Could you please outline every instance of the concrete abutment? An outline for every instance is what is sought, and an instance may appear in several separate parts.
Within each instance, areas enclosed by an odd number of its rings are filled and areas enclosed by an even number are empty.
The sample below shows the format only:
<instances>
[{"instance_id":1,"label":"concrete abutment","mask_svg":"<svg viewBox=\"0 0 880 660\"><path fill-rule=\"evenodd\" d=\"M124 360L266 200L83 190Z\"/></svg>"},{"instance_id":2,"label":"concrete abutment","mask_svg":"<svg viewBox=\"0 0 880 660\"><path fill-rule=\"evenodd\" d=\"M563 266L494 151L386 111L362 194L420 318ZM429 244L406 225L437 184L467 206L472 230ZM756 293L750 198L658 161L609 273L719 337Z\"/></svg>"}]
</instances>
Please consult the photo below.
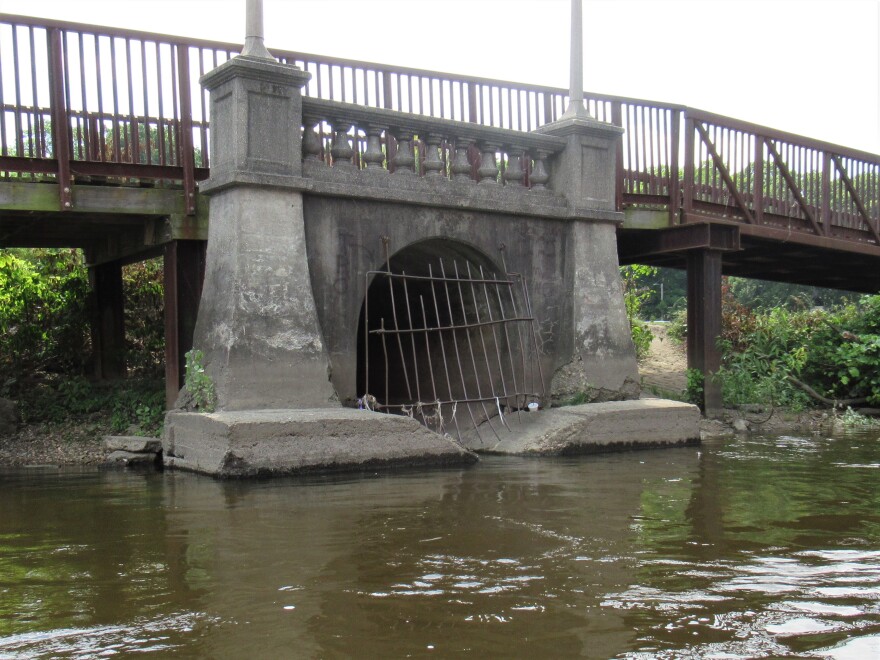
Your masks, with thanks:
<instances>
[{"instance_id":1,"label":"concrete abutment","mask_svg":"<svg viewBox=\"0 0 880 660\"><path fill-rule=\"evenodd\" d=\"M548 190L538 181L531 190L519 186L515 175L494 179L486 166L480 185L464 177L422 176L348 164L354 153L348 131L367 111L355 106L309 102L308 113L328 111L335 130L330 159L321 158L329 144L305 147L296 130L304 125L307 138L314 120L304 121L300 88L309 76L297 68L258 58L239 56L204 77L203 84L212 92L212 177L201 189L210 195L210 223L204 284L192 345L204 354L204 372L216 396L216 412L177 410L166 418L165 456L168 465L225 477L279 474L318 469L356 469L360 466L450 464L474 461L474 455L458 443L407 418L345 408L368 391L396 401L404 398L400 380L428 389L424 363L440 368L440 338L414 350L411 378L393 365L375 383L366 379L365 306L381 314L398 313L379 289L371 292L365 273L388 267L424 277L432 260L465 263L503 277L497 256L503 244L505 269L528 282L529 314L535 318L534 358L547 379L542 406L573 397L584 401L638 398L638 374L624 308L614 234L622 216L614 211L613 172L618 129L582 119L545 127L543 136L524 134L517 138L556 149ZM376 109L366 125L377 136L376 125L394 128L399 151L412 148L407 135L471 135L460 148L479 142L485 162L513 132L418 117L423 126L405 129L409 115ZM463 310L457 319L434 310L434 290L418 282L402 296L411 303L407 322L412 338L433 323L455 325L504 310L481 301L475 291L446 298ZM499 348L511 345L485 331L486 356L499 354L497 377L490 373L480 386L508 376ZM481 383L477 370L462 378L462 390L446 392L453 400L466 396L465 381ZM685 437L699 437L688 416L679 419ZM581 419L547 411L539 413L567 425ZM635 401L632 415L652 416L653 411ZM378 164L374 143L363 156L369 163ZM398 155L389 159L405 170L408 161ZM181 408L194 400L181 395ZM423 318L421 305L431 296Z\"/></svg>"}]
</instances>

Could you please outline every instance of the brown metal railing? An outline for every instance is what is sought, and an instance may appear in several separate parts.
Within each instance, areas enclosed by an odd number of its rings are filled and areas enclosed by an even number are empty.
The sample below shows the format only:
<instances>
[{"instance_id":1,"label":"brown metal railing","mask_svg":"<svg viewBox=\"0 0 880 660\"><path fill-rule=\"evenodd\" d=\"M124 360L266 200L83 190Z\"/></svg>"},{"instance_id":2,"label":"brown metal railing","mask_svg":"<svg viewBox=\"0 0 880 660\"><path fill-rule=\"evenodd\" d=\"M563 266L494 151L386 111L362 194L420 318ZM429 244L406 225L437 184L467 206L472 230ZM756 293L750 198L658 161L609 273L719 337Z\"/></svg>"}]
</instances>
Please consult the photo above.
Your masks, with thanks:
<instances>
[{"instance_id":1,"label":"brown metal railing","mask_svg":"<svg viewBox=\"0 0 880 660\"><path fill-rule=\"evenodd\" d=\"M208 95L197 83L200 76L238 53L239 45L0 14L0 108L0 177L55 177L67 183L72 177L113 177L120 181L168 180L182 182L193 210L195 181L208 176ZM617 209L646 205L669 209L670 225L705 215L801 234L880 245L880 160L878 156L675 105L587 93L586 104L595 118L625 128L617 159ZM566 90L285 51L273 50L280 61L294 63L313 75L303 92L311 98L350 103L528 132L561 116L567 101ZM69 202L69 186L62 186L62 201Z\"/></svg>"},{"instance_id":2,"label":"brown metal railing","mask_svg":"<svg viewBox=\"0 0 880 660\"><path fill-rule=\"evenodd\" d=\"M685 164L683 180L684 221L696 214L724 217L744 224L823 238L831 238L880 245L880 156L818 141L696 110L688 110L685 119Z\"/></svg>"}]
</instances>

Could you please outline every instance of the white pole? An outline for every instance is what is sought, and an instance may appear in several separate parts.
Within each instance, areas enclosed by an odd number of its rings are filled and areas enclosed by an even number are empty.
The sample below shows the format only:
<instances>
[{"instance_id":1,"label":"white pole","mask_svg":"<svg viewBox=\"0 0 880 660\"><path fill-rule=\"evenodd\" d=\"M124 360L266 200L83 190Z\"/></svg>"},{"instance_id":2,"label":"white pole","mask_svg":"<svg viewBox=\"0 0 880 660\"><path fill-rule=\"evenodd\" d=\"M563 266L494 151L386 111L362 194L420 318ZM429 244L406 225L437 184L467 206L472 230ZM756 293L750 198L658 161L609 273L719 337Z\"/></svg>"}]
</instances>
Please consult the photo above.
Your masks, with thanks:
<instances>
[{"instance_id":1,"label":"white pole","mask_svg":"<svg viewBox=\"0 0 880 660\"><path fill-rule=\"evenodd\" d=\"M569 104L561 119L577 117L586 119L590 116L583 103L583 35L582 0L571 0L571 31L570 54L570 85Z\"/></svg>"},{"instance_id":2,"label":"white pole","mask_svg":"<svg viewBox=\"0 0 880 660\"><path fill-rule=\"evenodd\" d=\"M264 45L263 14L263 0L247 0L246 9L246 37L244 46L240 55L244 56L268 59L274 59Z\"/></svg>"}]
</instances>

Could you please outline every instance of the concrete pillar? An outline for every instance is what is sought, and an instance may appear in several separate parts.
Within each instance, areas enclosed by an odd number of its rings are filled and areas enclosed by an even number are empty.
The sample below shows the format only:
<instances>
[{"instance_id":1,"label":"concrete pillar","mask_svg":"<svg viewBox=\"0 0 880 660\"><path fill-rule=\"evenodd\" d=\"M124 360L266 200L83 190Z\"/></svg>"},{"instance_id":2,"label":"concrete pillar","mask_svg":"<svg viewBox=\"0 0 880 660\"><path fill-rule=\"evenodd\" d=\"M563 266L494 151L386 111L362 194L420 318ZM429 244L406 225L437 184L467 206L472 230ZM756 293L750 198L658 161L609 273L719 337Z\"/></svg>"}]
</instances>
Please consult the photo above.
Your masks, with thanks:
<instances>
[{"instance_id":1,"label":"concrete pillar","mask_svg":"<svg viewBox=\"0 0 880 660\"><path fill-rule=\"evenodd\" d=\"M185 353L191 350L205 270L206 241L181 241L175 240L166 244L164 255L164 306L165 342L166 408L173 408L183 381L185 362Z\"/></svg>"},{"instance_id":2,"label":"concrete pillar","mask_svg":"<svg viewBox=\"0 0 880 660\"><path fill-rule=\"evenodd\" d=\"M707 416L714 416L722 411L721 386L711 378L720 368L721 356L717 344L721 331L722 306L721 301L721 283L722 265L721 252L714 250L693 250L688 252L687 265L687 284L688 288L687 305L688 336L687 345L688 368L699 370L704 376L702 409Z\"/></svg>"},{"instance_id":3,"label":"concrete pillar","mask_svg":"<svg viewBox=\"0 0 880 660\"><path fill-rule=\"evenodd\" d=\"M308 72L261 57L237 56L204 76L200 82L211 93L211 177L199 188L210 196L210 224L205 278L193 345L205 353L205 370L215 384L219 410L239 410L316 407L338 405L329 377L329 361L318 323L311 285L304 234L301 164L302 87L309 79Z\"/></svg>"},{"instance_id":4,"label":"concrete pillar","mask_svg":"<svg viewBox=\"0 0 880 660\"><path fill-rule=\"evenodd\" d=\"M569 328L561 328L563 346L570 345L571 361L557 369L551 385L553 401L558 402L573 399L601 400L637 398L640 392L637 362L625 309L616 245L616 226L624 220L615 207L615 179L617 147L623 129L585 117L568 117L543 127L538 131L565 138L567 144L563 152L550 161L550 187L567 198L572 210L571 230L569 234L570 280L573 294Z\"/></svg>"},{"instance_id":5,"label":"concrete pillar","mask_svg":"<svg viewBox=\"0 0 880 660\"><path fill-rule=\"evenodd\" d=\"M125 348L124 300L122 281L122 265L118 262L111 262L90 267L89 276L94 304L94 312L91 331L94 356L95 374L96 378L111 379L126 377Z\"/></svg>"}]
</instances>

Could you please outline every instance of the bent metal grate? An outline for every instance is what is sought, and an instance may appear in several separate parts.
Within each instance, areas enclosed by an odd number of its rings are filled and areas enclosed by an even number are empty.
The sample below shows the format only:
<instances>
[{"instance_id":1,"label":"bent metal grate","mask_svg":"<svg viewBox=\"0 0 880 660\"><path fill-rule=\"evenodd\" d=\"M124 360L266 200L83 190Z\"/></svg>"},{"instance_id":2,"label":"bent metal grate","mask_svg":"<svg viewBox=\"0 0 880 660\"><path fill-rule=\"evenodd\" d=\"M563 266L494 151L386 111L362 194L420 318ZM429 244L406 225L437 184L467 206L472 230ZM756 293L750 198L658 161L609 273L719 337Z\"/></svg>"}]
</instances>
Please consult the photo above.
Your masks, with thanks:
<instances>
[{"instance_id":1,"label":"bent metal grate","mask_svg":"<svg viewBox=\"0 0 880 660\"><path fill-rule=\"evenodd\" d=\"M365 393L359 403L370 410L409 415L440 434L455 433L461 443L464 424L479 436L485 425L498 439L498 427L509 428L510 418L543 405L545 387L539 359L540 345L525 279L520 274L507 272L503 244L500 248L504 274L502 278L470 260L445 260L437 256L435 263L409 264L411 273L389 256L388 240L384 238L385 270L367 272L364 332Z\"/></svg>"}]
</instances>

